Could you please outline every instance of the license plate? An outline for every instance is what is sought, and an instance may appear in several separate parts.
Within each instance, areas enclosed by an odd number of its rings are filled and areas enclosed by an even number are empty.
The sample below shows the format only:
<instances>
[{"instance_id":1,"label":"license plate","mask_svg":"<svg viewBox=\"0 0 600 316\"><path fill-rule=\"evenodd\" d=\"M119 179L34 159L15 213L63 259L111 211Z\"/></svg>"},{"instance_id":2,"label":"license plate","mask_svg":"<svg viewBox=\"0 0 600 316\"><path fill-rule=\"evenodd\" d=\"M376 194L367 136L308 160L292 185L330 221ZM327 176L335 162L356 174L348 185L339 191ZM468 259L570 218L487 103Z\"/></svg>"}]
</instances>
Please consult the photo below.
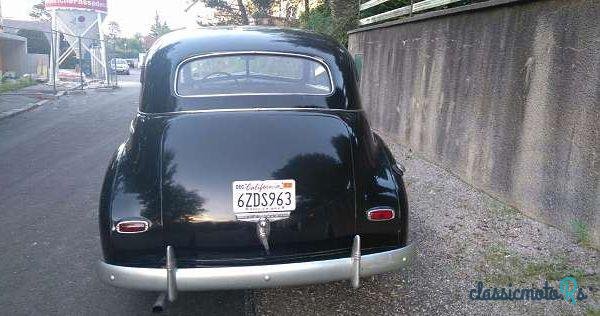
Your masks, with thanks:
<instances>
[{"instance_id":1,"label":"license plate","mask_svg":"<svg viewBox=\"0 0 600 316\"><path fill-rule=\"evenodd\" d=\"M296 195L295 193L296 185L294 180L267 180L263 181L234 181L232 185L233 190L233 205L234 213L255 213L285 211L293 211L296 207Z\"/></svg>"}]
</instances>

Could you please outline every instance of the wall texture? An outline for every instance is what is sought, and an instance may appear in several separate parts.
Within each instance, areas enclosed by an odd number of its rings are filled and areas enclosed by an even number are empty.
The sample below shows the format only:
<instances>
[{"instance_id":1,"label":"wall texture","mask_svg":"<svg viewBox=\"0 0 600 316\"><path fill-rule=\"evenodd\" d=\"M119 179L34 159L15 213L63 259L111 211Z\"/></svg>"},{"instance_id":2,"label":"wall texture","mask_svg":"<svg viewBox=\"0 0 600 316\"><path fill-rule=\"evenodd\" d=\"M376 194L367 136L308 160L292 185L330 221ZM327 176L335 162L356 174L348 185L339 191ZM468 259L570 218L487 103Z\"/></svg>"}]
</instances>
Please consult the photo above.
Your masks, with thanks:
<instances>
[{"instance_id":1,"label":"wall texture","mask_svg":"<svg viewBox=\"0 0 600 316\"><path fill-rule=\"evenodd\" d=\"M25 73L31 74L43 78L48 78L49 67L50 61L50 56L46 54L27 54L26 58L26 62Z\"/></svg>"},{"instance_id":2,"label":"wall texture","mask_svg":"<svg viewBox=\"0 0 600 316\"><path fill-rule=\"evenodd\" d=\"M27 49L27 43L26 38L6 33L0 33L0 71L7 72L15 72L17 76L23 75L25 68Z\"/></svg>"},{"instance_id":3,"label":"wall texture","mask_svg":"<svg viewBox=\"0 0 600 316\"><path fill-rule=\"evenodd\" d=\"M600 0L575 0L505 1L497 0L479 5L432 14L351 32L349 46L351 54L362 54L363 62L360 85L364 106L375 129L387 134L432 161L446 168L466 181L534 217L569 231L573 220L580 220L588 225L594 244L600 244Z\"/></svg>"}]
</instances>

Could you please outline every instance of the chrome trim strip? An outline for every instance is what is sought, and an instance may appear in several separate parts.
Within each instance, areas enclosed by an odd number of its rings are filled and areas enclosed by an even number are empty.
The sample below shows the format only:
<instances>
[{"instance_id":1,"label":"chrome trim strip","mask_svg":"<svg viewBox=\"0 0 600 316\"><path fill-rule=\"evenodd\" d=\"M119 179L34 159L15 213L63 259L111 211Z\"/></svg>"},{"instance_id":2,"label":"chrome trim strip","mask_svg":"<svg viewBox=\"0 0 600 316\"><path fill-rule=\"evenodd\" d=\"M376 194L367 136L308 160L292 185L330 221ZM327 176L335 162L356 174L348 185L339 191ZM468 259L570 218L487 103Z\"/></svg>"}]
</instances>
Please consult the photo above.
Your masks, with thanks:
<instances>
[{"instance_id":1,"label":"chrome trim strip","mask_svg":"<svg viewBox=\"0 0 600 316\"><path fill-rule=\"evenodd\" d=\"M274 111L303 111L326 112L363 112L363 109L357 109L353 110L343 109L317 108L240 108L238 109L217 109L195 110L187 110L168 112L159 112L155 113L143 112L138 109L138 114L145 115L171 115L182 114L205 113L232 112L251 112Z\"/></svg>"},{"instance_id":2,"label":"chrome trim strip","mask_svg":"<svg viewBox=\"0 0 600 316\"><path fill-rule=\"evenodd\" d=\"M248 289L263 288L285 286L295 286L352 279L352 258L341 258L328 260L270 265L226 267L192 268L180 268L176 270L177 291L185 291ZM100 279L107 284L123 288L151 291L167 291L167 269L161 268L141 268L112 265L99 261L96 270ZM387 272L395 271L407 265L414 256L415 250L413 244L405 247L388 251L361 256L360 263L360 277L364 277Z\"/></svg>"},{"instance_id":3,"label":"chrome trim strip","mask_svg":"<svg viewBox=\"0 0 600 316\"><path fill-rule=\"evenodd\" d=\"M192 56L185 59L178 64L175 70L175 76L173 79L173 91L174 96L182 98L201 98L212 97L235 96L252 96L256 95L261 96L272 96L279 95L283 96L290 95L320 96L324 96L324 97L333 95L335 91L335 86L331 71L328 64L322 58L318 57L301 54L271 51L236 51L234 52L218 52ZM330 82L331 87L329 92L325 94L290 93L249 93L227 94L201 95L179 95L177 88L177 84L179 76L179 70L182 65L196 59L219 56L244 55L252 55L250 54L259 55L267 55L299 57L300 58L311 59L321 64L326 68Z\"/></svg>"}]
</instances>

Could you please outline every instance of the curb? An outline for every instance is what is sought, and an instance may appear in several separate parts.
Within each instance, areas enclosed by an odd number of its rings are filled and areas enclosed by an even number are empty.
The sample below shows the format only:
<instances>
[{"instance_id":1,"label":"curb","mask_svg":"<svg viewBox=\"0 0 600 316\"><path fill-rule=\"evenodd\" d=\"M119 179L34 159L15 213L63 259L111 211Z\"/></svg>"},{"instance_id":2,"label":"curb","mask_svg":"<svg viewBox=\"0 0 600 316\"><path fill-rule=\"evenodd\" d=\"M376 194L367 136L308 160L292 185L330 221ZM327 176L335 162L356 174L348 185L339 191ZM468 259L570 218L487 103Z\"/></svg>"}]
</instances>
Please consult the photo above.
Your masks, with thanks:
<instances>
[{"instance_id":1,"label":"curb","mask_svg":"<svg viewBox=\"0 0 600 316\"><path fill-rule=\"evenodd\" d=\"M45 99L34 103L30 103L25 106L25 107L12 110L1 113L0 114L0 120L18 115L19 114L32 110L49 102L52 99ZM59 97L64 95L66 91L60 91L55 94L53 100Z\"/></svg>"}]
</instances>

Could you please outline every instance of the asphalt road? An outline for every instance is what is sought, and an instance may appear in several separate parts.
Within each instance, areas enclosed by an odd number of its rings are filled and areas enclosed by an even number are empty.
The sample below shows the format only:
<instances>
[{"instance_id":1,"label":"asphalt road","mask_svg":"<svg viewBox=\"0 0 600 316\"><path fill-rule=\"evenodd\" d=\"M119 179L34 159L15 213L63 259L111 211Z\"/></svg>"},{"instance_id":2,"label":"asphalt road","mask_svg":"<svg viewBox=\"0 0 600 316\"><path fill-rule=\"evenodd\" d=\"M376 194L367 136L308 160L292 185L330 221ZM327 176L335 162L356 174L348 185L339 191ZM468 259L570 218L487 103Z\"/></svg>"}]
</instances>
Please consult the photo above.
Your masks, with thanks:
<instances>
[{"instance_id":1,"label":"asphalt road","mask_svg":"<svg viewBox=\"0 0 600 316\"><path fill-rule=\"evenodd\" d=\"M77 314L81 315L108 314L116 315L149 313L157 294L117 289L103 284L95 277L93 267L101 254L98 234L97 209L101 183L110 157L126 136L129 124L138 106L139 85L136 74L119 77L122 88L112 91L90 91L80 95L70 95L26 113L0 121L0 314L7 315L37 314L54 315ZM243 314L249 303L248 295L243 291L182 293L176 303L170 307L168 314L239 314Z\"/></svg>"}]
</instances>

